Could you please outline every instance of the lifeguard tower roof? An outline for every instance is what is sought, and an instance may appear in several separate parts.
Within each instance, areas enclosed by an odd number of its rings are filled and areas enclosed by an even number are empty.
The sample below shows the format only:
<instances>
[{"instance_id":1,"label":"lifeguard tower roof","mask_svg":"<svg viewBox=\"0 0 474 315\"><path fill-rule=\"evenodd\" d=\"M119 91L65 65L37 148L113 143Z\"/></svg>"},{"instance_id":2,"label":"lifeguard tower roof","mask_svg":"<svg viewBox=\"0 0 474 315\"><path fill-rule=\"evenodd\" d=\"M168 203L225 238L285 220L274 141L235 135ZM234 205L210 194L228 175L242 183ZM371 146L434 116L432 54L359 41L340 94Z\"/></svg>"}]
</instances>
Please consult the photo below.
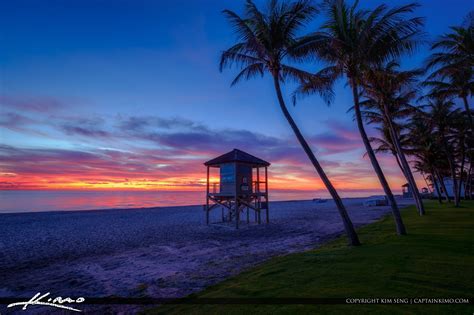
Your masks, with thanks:
<instances>
[{"instance_id":1,"label":"lifeguard tower roof","mask_svg":"<svg viewBox=\"0 0 474 315\"><path fill-rule=\"evenodd\" d=\"M270 166L270 163L254 156L238 149L234 149L229 152L208 161L203 164L211 167L227 163L232 163L236 162L249 164L253 166Z\"/></svg>"}]
</instances>

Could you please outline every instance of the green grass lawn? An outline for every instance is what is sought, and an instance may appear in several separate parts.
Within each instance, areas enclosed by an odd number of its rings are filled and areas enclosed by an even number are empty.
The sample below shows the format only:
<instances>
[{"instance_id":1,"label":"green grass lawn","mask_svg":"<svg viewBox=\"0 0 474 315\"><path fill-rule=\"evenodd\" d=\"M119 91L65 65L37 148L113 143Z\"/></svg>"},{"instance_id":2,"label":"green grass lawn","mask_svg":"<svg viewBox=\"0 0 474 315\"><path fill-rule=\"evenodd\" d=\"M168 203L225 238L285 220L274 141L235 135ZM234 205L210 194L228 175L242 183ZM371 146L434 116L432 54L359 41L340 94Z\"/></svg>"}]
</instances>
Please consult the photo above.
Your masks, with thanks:
<instances>
[{"instance_id":1,"label":"green grass lawn","mask_svg":"<svg viewBox=\"0 0 474 315\"><path fill-rule=\"evenodd\" d=\"M426 216L420 217L413 206L403 210L402 214L409 235L401 237L395 235L395 228L391 216L358 230L363 245L359 247L348 247L344 236L315 250L274 258L266 263L191 296L209 298L250 298L257 297L274 298L282 297L319 298L375 297L382 298L407 297L439 297L443 298L460 297L474 298L474 202L463 201L461 208L455 208L450 205L439 205L431 200L427 205ZM151 313L201 314L308 313L335 314L345 313L350 314L474 314L474 305L167 305L150 310Z\"/></svg>"}]
</instances>

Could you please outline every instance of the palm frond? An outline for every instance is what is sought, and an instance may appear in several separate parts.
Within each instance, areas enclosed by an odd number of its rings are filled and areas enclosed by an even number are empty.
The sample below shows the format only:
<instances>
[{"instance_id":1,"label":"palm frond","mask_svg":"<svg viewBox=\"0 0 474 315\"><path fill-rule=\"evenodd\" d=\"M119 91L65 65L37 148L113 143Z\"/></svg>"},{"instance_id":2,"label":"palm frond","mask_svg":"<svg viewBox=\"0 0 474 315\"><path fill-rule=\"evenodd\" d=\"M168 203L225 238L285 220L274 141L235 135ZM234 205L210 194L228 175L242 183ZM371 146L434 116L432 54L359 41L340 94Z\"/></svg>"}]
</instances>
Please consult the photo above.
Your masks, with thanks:
<instances>
[{"instance_id":1,"label":"palm frond","mask_svg":"<svg viewBox=\"0 0 474 315\"><path fill-rule=\"evenodd\" d=\"M248 80L259 75L263 78L265 70L265 65L262 63L257 63L249 65L242 70L240 72L234 79L231 84L232 87L243 79Z\"/></svg>"}]
</instances>

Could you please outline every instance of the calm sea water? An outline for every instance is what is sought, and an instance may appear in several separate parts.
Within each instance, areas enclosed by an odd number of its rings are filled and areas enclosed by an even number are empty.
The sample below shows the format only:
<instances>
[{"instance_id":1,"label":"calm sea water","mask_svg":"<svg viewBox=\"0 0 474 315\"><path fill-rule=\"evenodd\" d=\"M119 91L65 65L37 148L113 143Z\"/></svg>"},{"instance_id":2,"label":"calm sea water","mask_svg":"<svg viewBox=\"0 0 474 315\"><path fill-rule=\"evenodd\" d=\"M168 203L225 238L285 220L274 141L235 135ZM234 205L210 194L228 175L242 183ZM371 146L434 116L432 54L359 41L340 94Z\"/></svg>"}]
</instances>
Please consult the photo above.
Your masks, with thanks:
<instances>
[{"instance_id":1,"label":"calm sea water","mask_svg":"<svg viewBox=\"0 0 474 315\"><path fill-rule=\"evenodd\" d=\"M174 192L166 191L0 191L0 213L21 212L56 211L88 210L97 209L126 208L134 208L164 206L191 205L202 204L205 202L205 192L173 191ZM270 196L270 200L295 200L310 199L318 197L326 197L316 193L305 191L273 191Z\"/></svg>"}]
</instances>

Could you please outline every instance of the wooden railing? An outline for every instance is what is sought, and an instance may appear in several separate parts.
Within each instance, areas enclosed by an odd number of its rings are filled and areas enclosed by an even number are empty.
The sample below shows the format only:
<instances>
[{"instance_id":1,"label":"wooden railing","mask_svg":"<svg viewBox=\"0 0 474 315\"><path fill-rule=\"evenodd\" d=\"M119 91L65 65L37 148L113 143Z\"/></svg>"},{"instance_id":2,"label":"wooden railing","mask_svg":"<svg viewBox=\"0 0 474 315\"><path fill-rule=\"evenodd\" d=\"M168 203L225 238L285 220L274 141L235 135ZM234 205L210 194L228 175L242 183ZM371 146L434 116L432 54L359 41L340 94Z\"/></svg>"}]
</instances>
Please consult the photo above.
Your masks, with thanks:
<instances>
[{"instance_id":1,"label":"wooden railing","mask_svg":"<svg viewBox=\"0 0 474 315\"><path fill-rule=\"evenodd\" d=\"M252 181L252 189L251 193L265 193L265 181ZM220 192L220 182L211 182L210 184L209 182L210 188L210 193L211 193L215 194ZM263 183L263 188L262 186Z\"/></svg>"}]
</instances>

